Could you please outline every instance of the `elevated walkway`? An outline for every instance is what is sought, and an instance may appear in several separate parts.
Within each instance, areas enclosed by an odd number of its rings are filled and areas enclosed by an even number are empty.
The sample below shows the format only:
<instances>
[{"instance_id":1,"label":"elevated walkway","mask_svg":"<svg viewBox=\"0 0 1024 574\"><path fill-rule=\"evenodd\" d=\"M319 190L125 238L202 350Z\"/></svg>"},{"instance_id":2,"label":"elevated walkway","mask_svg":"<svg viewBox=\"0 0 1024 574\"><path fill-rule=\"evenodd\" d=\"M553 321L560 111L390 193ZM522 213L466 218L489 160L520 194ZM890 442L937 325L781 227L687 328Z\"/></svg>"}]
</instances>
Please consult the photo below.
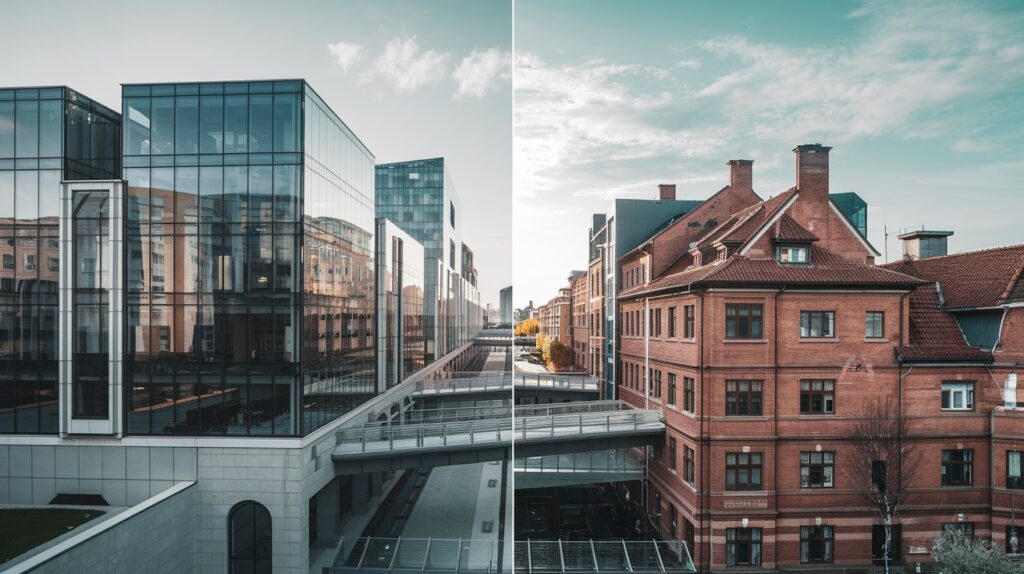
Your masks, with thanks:
<instances>
[{"instance_id":1,"label":"elevated walkway","mask_svg":"<svg viewBox=\"0 0 1024 574\"><path fill-rule=\"evenodd\" d=\"M571 453L528 458L516 458L513 465L515 474L515 489L519 490L638 480L643 478L643 468L641 460L627 449L605 451Z\"/></svg>"},{"instance_id":2,"label":"elevated walkway","mask_svg":"<svg viewBox=\"0 0 1024 574\"><path fill-rule=\"evenodd\" d=\"M487 372L479 374L465 373L456 373L446 378L434 378L422 381L412 395L417 398L484 396L510 392L514 389L517 394L533 397L539 394L550 396L560 396L584 400L596 397L599 393L599 380L585 375L571 375L548 373L514 374L506 372L497 373Z\"/></svg>"},{"instance_id":3,"label":"elevated walkway","mask_svg":"<svg viewBox=\"0 0 1024 574\"><path fill-rule=\"evenodd\" d=\"M664 421L657 411L631 409L616 401L540 405L516 408L514 417L487 418L413 424L372 424L339 430L332 456L338 474L350 474L417 467L462 464L510 459L514 439L516 456L524 458L580 452L617 449L652 444L660 440L664 432Z\"/></svg>"},{"instance_id":4,"label":"elevated walkway","mask_svg":"<svg viewBox=\"0 0 1024 574\"><path fill-rule=\"evenodd\" d=\"M646 574L679 574L696 572L686 543L681 541L629 540L538 541L526 540L514 542L514 573L519 574L599 573L604 572ZM343 538L330 573L335 574L369 574L373 573L418 574L498 574L497 559L502 542L487 540L412 538Z\"/></svg>"}]
</instances>

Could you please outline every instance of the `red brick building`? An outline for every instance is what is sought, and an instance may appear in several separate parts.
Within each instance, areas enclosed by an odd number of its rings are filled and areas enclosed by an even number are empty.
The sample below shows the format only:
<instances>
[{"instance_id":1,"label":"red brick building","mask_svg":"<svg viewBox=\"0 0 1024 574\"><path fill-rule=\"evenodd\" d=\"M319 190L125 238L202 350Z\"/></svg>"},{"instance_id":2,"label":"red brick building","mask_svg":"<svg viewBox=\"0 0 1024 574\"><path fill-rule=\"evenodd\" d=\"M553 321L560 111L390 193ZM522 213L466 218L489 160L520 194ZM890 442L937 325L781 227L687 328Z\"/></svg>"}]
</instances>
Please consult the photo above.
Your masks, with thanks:
<instances>
[{"instance_id":1,"label":"red brick building","mask_svg":"<svg viewBox=\"0 0 1024 574\"><path fill-rule=\"evenodd\" d=\"M810 145L796 147L796 186L764 201L752 192L752 161L730 161L730 184L618 261L618 395L636 405L663 411L667 433L649 471L649 507L662 537L689 540L695 562L712 571L731 567L817 569L869 564L879 552L879 518L859 492L872 478L851 468L856 427L877 396L896 405L908 421L907 445L917 463L900 516L895 551L903 562L928 561L931 542L946 527L961 528L1006 544L1013 507L1024 508L1013 492L1022 486L1020 452L1024 450L1024 422L1015 411L1002 409L1005 389L1015 384L1015 371L1024 357L1024 246L875 266L877 253L829 198L828 146Z\"/></svg>"},{"instance_id":2,"label":"red brick building","mask_svg":"<svg viewBox=\"0 0 1024 574\"><path fill-rule=\"evenodd\" d=\"M605 312L604 266L602 257L598 256L589 263L587 276L588 294L588 319L587 323L589 336L586 350L587 360L585 369L587 373L603 381L605 377L604 369L605 361L604 351L605 347L605 323L603 319Z\"/></svg>"},{"instance_id":3,"label":"red brick building","mask_svg":"<svg viewBox=\"0 0 1024 574\"><path fill-rule=\"evenodd\" d=\"M538 319L540 326L540 332L543 337L553 341L557 340L569 346L571 331L571 310L570 306L571 292L568 287L559 288L559 294L538 309Z\"/></svg>"},{"instance_id":4,"label":"red brick building","mask_svg":"<svg viewBox=\"0 0 1024 574\"><path fill-rule=\"evenodd\" d=\"M585 271L573 271L569 279L571 297L570 301L571 313L571 329L570 333L571 347L575 354L575 371L587 371L587 350L589 343L588 311L589 303L588 277Z\"/></svg>"}]
</instances>

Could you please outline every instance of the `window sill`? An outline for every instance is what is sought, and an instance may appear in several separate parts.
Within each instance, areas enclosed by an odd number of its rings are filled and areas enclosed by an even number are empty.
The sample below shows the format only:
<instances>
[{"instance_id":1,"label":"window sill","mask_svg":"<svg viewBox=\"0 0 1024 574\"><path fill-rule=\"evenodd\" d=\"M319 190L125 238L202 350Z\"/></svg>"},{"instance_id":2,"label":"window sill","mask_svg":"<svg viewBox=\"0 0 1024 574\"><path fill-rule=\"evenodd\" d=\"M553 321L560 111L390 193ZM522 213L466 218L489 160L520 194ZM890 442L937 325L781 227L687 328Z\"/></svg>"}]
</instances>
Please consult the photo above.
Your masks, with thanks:
<instances>
[{"instance_id":1,"label":"window sill","mask_svg":"<svg viewBox=\"0 0 1024 574\"><path fill-rule=\"evenodd\" d=\"M764 344L768 343L768 339L735 339L725 338L722 343L731 344Z\"/></svg>"},{"instance_id":2,"label":"window sill","mask_svg":"<svg viewBox=\"0 0 1024 574\"><path fill-rule=\"evenodd\" d=\"M867 343L890 343L888 337L865 337L864 342Z\"/></svg>"},{"instance_id":3,"label":"window sill","mask_svg":"<svg viewBox=\"0 0 1024 574\"><path fill-rule=\"evenodd\" d=\"M832 411L834 412L808 413L801 412L799 415L801 417L820 418L825 417L834 417L836 412Z\"/></svg>"},{"instance_id":4,"label":"window sill","mask_svg":"<svg viewBox=\"0 0 1024 574\"><path fill-rule=\"evenodd\" d=\"M799 337L797 342L806 343L838 343L841 341L835 337Z\"/></svg>"},{"instance_id":5,"label":"window sill","mask_svg":"<svg viewBox=\"0 0 1024 574\"><path fill-rule=\"evenodd\" d=\"M976 414L974 408L968 409L942 408L941 407L940 412L944 414Z\"/></svg>"}]
</instances>

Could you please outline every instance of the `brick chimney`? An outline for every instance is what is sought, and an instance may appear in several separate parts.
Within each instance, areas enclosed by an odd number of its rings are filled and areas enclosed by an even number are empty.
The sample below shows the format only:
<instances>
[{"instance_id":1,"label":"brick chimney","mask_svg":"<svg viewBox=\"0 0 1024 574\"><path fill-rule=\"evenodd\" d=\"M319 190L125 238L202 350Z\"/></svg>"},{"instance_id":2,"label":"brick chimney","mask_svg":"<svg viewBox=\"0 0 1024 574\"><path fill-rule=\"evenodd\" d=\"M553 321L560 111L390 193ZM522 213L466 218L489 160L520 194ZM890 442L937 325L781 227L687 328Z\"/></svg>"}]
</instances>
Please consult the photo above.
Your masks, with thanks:
<instances>
[{"instance_id":1,"label":"brick chimney","mask_svg":"<svg viewBox=\"0 0 1024 574\"><path fill-rule=\"evenodd\" d=\"M828 236L827 229L829 214L829 155L830 147L819 144L808 144L798 146L793 150L796 155L796 185L799 196L792 213L796 220L824 240Z\"/></svg>"},{"instance_id":2,"label":"brick chimney","mask_svg":"<svg viewBox=\"0 0 1024 574\"><path fill-rule=\"evenodd\" d=\"M676 184L659 184L659 200L676 200Z\"/></svg>"},{"instance_id":3,"label":"brick chimney","mask_svg":"<svg viewBox=\"0 0 1024 574\"><path fill-rule=\"evenodd\" d=\"M729 184L732 191L752 191L752 168L753 160L736 159L726 162L729 167Z\"/></svg>"}]
</instances>

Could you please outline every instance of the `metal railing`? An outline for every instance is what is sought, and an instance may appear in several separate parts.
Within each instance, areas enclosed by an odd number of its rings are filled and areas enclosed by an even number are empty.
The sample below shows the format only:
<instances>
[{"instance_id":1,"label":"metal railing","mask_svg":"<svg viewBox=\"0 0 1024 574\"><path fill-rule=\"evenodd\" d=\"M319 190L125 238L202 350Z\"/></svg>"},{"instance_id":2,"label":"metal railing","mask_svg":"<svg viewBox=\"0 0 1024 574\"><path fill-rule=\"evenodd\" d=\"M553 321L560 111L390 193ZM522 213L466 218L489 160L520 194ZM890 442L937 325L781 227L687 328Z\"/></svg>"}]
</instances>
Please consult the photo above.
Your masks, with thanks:
<instances>
[{"instance_id":1,"label":"metal railing","mask_svg":"<svg viewBox=\"0 0 1024 574\"><path fill-rule=\"evenodd\" d=\"M334 574L348 574L378 572L446 572L472 574L487 574L500 572L499 558L502 542L497 540L480 540L400 537L396 538L342 538L330 572Z\"/></svg>"},{"instance_id":2,"label":"metal railing","mask_svg":"<svg viewBox=\"0 0 1024 574\"><path fill-rule=\"evenodd\" d=\"M617 449L613 450L560 454L526 458L516 458L513 465L515 473L639 473L642 469L642 462L628 450Z\"/></svg>"},{"instance_id":3,"label":"metal railing","mask_svg":"<svg viewBox=\"0 0 1024 574\"><path fill-rule=\"evenodd\" d=\"M442 447L460 445L491 445L505 443L509 441L606 434L612 432L626 432L643 430L656 431L664 428L661 416L657 411L631 410L523 417L515 416L514 427L512 417L414 425L370 425L338 430L336 455L375 452L381 453L429 447Z\"/></svg>"},{"instance_id":4,"label":"metal railing","mask_svg":"<svg viewBox=\"0 0 1024 574\"><path fill-rule=\"evenodd\" d=\"M514 572L518 574L545 574L617 572L629 572L637 574L680 574L696 572L685 541L615 540L549 541L525 540L514 542ZM333 574L354 574L398 572L417 572L487 574L500 572L499 555L504 542L496 540L401 538L342 538L329 572Z\"/></svg>"},{"instance_id":5,"label":"metal railing","mask_svg":"<svg viewBox=\"0 0 1024 574\"><path fill-rule=\"evenodd\" d=\"M518 388L544 390L586 391L599 392L598 379L586 376L543 373L521 373L514 376L514 386Z\"/></svg>"},{"instance_id":6,"label":"metal railing","mask_svg":"<svg viewBox=\"0 0 1024 574\"><path fill-rule=\"evenodd\" d=\"M530 417L516 417L514 439L524 441L528 439L548 438L559 436L564 437L606 433L614 431L633 431L664 428L661 416L657 411L631 410L622 410L602 413L585 413Z\"/></svg>"},{"instance_id":7,"label":"metal railing","mask_svg":"<svg viewBox=\"0 0 1024 574\"><path fill-rule=\"evenodd\" d=\"M625 402L617 400L609 400L605 401L585 401L565 403L557 403L538 405L515 405L515 417L538 416L544 416L562 414L570 414L596 412L604 412L624 410L630 408Z\"/></svg>"},{"instance_id":8,"label":"metal railing","mask_svg":"<svg viewBox=\"0 0 1024 574\"><path fill-rule=\"evenodd\" d=\"M623 540L601 541L590 540L578 541L541 541L527 540L514 542L514 572L518 574L555 574L571 572L629 572L641 574L687 573L696 571L685 542L681 541L631 541Z\"/></svg>"},{"instance_id":9,"label":"metal railing","mask_svg":"<svg viewBox=\"0 0 1024 574\"><path fill-rule=\"evenodd\" d=\"M463 392L481 392L506 390L511 391L513 382L512 376L507 373L483 373L478 376L453 378L438 378L421 381L416 387L416 393L421 395L444 394Z\"/></svg>"}]
</instances>

